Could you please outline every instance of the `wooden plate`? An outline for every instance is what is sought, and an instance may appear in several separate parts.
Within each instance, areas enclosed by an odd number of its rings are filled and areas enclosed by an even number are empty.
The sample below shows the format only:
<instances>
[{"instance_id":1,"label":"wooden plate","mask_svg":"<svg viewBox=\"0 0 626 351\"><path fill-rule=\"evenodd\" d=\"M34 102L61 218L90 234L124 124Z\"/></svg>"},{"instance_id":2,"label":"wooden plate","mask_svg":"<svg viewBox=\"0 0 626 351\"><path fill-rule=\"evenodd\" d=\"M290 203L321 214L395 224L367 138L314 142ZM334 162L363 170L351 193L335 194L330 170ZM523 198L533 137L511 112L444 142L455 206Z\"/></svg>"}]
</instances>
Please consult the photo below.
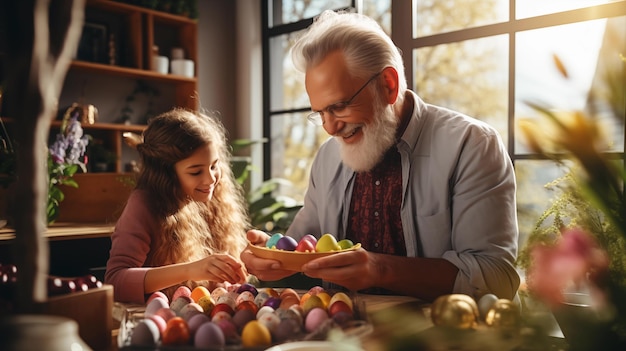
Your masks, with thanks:
<instances>
[{"instance_id":1,"label":"wooden plate","mask_svg":"<svg viewBox=\"0 0 626 351\"><path fill-rule=\"evenodd\" d=\"M314 259L340 253L359 249L361 245L359 242L352 247L344 250L325 252L303 252L279 250L260 246L256 246L248 242L248 248L258 257L280 261L283 269L299 272L304 264Z\"/></svg>"}]
</instances>

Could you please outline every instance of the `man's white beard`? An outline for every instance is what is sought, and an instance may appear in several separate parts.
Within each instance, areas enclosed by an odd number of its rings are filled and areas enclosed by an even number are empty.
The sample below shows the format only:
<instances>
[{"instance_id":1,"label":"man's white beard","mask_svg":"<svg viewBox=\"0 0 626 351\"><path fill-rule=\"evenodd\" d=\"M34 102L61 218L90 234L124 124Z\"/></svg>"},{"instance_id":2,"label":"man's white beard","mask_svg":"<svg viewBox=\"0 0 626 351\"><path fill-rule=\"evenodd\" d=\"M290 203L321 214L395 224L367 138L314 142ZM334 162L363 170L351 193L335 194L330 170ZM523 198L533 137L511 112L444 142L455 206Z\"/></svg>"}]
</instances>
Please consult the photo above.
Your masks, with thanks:
<instances>
[{"instance_id":1,"label":"man's white beard","mask_svg":"<svg viewBox=\"0 0 626 351\"><path fill-rule=\"evenodd\" d=\"M396 142L396 132L399 122L393 111L393 106L385 103L376 102L374 110L374 119L372 123L365 125L359 125L362 127L363 137L361 141L355 144L345 144L341 136L334 137L340 142L340 152L343 163L352 169L357 172L365 172L374 168L383 158L385 154ZM346 125L345 129L351 129L357 127L357 125Z\"/></svg>"}]
</instances>

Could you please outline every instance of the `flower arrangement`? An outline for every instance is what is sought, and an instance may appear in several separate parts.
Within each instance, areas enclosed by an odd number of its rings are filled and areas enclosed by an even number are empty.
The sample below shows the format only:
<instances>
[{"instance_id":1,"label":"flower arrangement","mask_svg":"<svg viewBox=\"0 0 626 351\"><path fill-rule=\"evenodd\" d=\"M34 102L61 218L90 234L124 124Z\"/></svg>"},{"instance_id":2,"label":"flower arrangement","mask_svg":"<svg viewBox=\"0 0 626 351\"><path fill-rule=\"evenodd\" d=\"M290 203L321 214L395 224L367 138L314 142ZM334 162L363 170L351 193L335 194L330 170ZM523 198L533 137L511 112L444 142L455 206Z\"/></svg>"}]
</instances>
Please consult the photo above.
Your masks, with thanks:
<instances>
[{"instance_id":1,"label":"flower arrangement","mask_svg":"<svg viewBox=\"0 0 626 351\"><path fill-rule=\"evenodd\" d=\"M64 117L61 127L61 132L57 134L56 139L53 144L49 147L48 160L48 165L49 185L47 207L46 211L48 224L52 223L59 217L59 208L60 204L64 199L64 194L59 186L62 185L78 188L78 183L72 178L79 169L86 173L87 157L85 153L89 140L88 136L84 135L80 122L77 120L79 115L77 109L69 109Z\"/></svg>"},{"instance_id":2,"label":"flower arrangement","mask_svg":"<svg viewBox=\"0 0 626 351\"><path fill-rule=\"evenodd\" d=\"M590 313L573 325L563 321L561 328L565 325L576 330L562 330L566 337L571 336L569 343L571 350L583 350L589 347L606 350L624 347L626 343L626 217L626 201L624 190L626 175L624 164L607 156L604 136L594 112L588 113L580 111L560 114L533 103L528 104L547 118L548 124L535 120L522 120L519 126L533 151L555 161L567 169L567 175L548 184L548 188L556 191L557 195L549 208L543 213L518 258L518 265L526 271L527 293L550 308L558 318L566 300L564 292L571 291L582 292L589 297ZM613 94L622 99L612 100L618 105L613 109L617 122L624 123L624 79L620 84L613 86ZM568 78L568 72L558 57L554 56L556 66L564 78ZM616 73L617 78L624 76L626 59L620 55L623 64Z\"/></svg>"}]
</instances>

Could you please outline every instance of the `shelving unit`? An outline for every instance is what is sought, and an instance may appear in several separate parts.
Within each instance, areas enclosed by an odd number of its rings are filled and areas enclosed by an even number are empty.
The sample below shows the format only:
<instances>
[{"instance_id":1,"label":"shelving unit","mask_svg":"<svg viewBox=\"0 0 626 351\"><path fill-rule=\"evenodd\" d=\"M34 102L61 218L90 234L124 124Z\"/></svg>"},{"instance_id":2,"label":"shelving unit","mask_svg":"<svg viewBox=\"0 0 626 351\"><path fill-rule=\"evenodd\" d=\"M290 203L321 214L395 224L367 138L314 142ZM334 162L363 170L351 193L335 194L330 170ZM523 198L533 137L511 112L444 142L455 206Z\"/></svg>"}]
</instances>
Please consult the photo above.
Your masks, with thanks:
<instances>
[{"instance_id":1,"label":"shelving unit","mask_svg":"<svg viewBox=\"0 0 626 351\"><path fill-rule=\"evenodd\" d=\"M99 111L98 118L94 124L81 123L85 134L89 134L108 151L114 155L116 160L108 165L105 172L78 174L74 177L80 186L76 189L70 188L64 189L65 199L61 204L59 222L112 224L117 219L131 189L128 181L134 175L127 173L127 161L137 159L136 152L125 144L123 134L127 132L141 134L146 127L145 118L135 118L127 124L118 119L129 95L138 84L152 85L162 93L151 112L158 114L176 106L197 111L199 104L197 97L197 64L193 77L159 73L152 68L154 47L158 46L160 55L170 56L172 48L183 48L185 58L197 63L197 23L194 19L110 0L87 0L85 6L85 20L83 33L75 58L71 63L59 99L59 111L62 116L66 108L74 103L94 105ZM50 134L53 139L58 132L61 122L57 115L51 125ZM14 122L10 116L0 116L9 130L9 136ZM6 51L0 46L0 68ZM140 108L135 107L135 113L140 115Z\"/></svg>"}]
</instances>

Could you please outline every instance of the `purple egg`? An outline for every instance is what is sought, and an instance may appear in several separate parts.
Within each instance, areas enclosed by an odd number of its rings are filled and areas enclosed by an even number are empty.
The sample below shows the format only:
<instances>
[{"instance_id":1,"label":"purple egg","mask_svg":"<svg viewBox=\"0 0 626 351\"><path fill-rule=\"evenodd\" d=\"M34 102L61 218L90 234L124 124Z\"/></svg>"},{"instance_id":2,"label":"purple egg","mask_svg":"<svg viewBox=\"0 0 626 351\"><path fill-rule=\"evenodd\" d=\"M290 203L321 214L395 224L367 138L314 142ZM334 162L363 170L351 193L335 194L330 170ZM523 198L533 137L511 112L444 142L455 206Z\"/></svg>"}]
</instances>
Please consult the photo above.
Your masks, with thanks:
<instances>
[{"instance_id":1,"label":"purple egg","mask_svg":"<svg viewBox=\"0 0 626 351\"><path fill-rule=\"evenodd\" d=\"M210 317L204 314L196 314L190 318L187 324L188 324L189 331L191 336L193 337L200 326L205 323L210 322Z\"/></svg>"},{"instance_id":2,"label":"purple egg","mask_svg":"<svg viewBox=\"0 0 626 351\"><path fill-rule=\"evenodd\" d=\"M354 318L353 314L346 311L339 311L332 316L332 318L338 325L342 326L351 321L355 319Z\"/></svg>"},{"instance_id":3,"label":"purple egg","mask_svg":"<svg viewBox=\"0 0 626 351\"><path fill-rule=\"evenodd\" d=\"M194 338L194 346L197 348L211 348L217 346L225 346L225 337L223 332L221 328L216 324L212 322L208 322L201 325L196 332Z\"/></svg>"},{"instance_id":4,"label":"purple egg","mask_svg":"<svg viewBox=\"0 0 626 351\"><path fill-rule=\"evenodd\" d=\"M255 286L249 283L244 283L237 289L236 293L240 294L245 291L249 291L250 292L255 296L257 296L258 292L258 291Z\"/></svg>"},{"instance_id":5,"label":"purple egg","mask_svg":"<svg viewBox=\"0 0 626 351\"><path fill-rule=\"evenodd\" d=\"M293 238L289 236L282 236L284 237L280 238L276 244L276 248L280 250L290 251L294 251L297 246L297 241Z\"/></svg>"},{"instance_id":6,"label":"purple egg","mask_svg":"<svg viewBox=\"0 0 626 351\"><path fill-rule=\"evenodd\" d=\"M267 306L271 307L275 310L279 308L282 300L280 298L274 297L270 297L264 302L263 306Z\"/></svg>"},{"instance_id":7,"label":"purple egg","mask_svg":"<svg viewBox=\"0 0 626 351\"><path fill-rule=\"evenodd\" d=\"M158 327L156 323L152 320L148 319L144 319L137 323L133 329L130 341L130 346L143 346L152 347L156 346L160 337L160 332Z\"/></svg>"}]
</instances>

